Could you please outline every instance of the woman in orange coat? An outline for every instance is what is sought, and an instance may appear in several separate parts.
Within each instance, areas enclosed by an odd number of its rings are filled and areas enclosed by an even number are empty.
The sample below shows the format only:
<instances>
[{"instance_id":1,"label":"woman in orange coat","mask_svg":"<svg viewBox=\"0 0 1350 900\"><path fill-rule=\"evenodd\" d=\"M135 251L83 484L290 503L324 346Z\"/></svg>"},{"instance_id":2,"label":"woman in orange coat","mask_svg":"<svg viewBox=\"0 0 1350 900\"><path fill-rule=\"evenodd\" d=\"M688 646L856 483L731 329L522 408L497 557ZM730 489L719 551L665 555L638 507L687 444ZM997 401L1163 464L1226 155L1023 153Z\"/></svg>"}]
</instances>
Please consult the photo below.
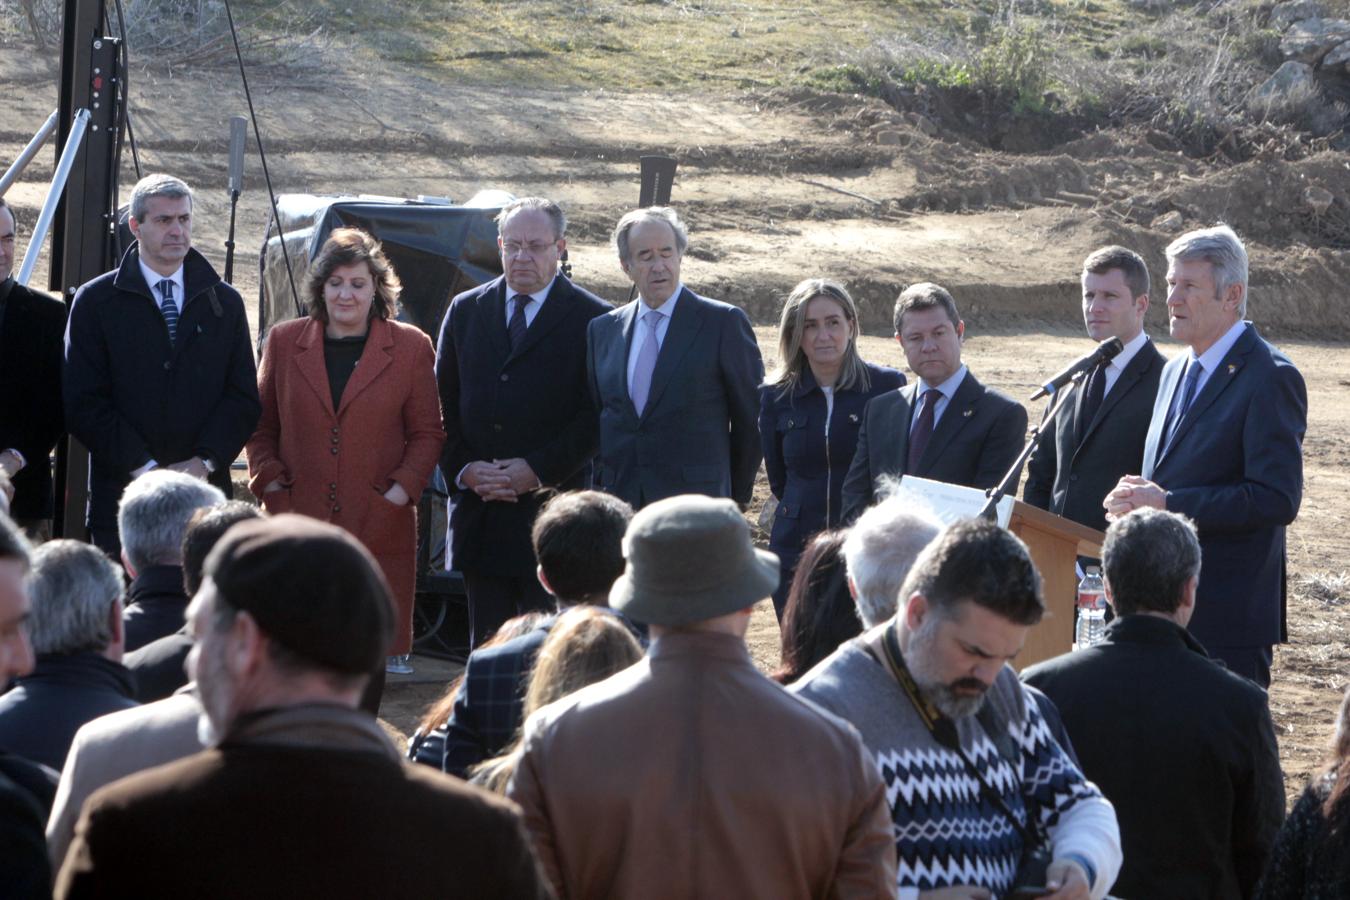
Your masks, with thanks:
<instances>
[{"instance_id":1,"label":"woman in orange coat","mask_svg":"<svg viewBox=\"0 0 1350 900\"><path fill-rule=\"evenodd\" d=\"M360 229L335 229L312 264L305 285L309 316L274 326L268 334L259 370L262 418L247 446L251 489L270 513L295 512L326 520L345 528L363 542L382 567L395 602L397 630L389 651L391 668L405 667L411 647L417 535L416 504L437 462L444 439L430 338L418 328L394 321L400 282L378 242Z\"/></svg>"}]
</instances>

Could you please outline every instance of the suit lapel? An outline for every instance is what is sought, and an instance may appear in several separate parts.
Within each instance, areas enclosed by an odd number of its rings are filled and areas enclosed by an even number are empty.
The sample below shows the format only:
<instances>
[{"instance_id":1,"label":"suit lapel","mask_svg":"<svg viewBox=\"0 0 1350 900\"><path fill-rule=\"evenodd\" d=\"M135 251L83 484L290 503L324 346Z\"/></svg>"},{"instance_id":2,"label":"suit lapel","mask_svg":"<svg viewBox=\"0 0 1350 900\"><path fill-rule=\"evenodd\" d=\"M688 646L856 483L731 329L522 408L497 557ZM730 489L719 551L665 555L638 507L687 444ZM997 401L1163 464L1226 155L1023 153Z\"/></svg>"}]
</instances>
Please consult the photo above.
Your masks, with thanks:
<instances>
[{"instance_id":1,"label":"suit lapel","mask_svg":"<svg viewBox=\"0 0 1350 900\"><path fill-rule=\"evenodd\" d=\"M651 388L643 414L643 419L658 405L664 390L687 353L692 346L701 327L705 311L697 297L685 288L672 315L662 342L653 374Z\"/></svg>"},{"instance_id":2,"label":"suit lapel","mask_svg":"<svg viewBox=\"0 0 1350 900\"><path fill-rule=\"evenodd\" d=\"M1091 422L1084 423L1084 431L1075 448L1075 457L1079 448L1083 447L1099 424L1105 420L1111 411L1134 386L1138 383L1153 361L1155 357L1147 351L1153 347L1150 340L1138 351L1125 368L1110 391L1106 394L1096 415ZM1085 389L1077 392L1074 426L1077 427L1077 418L1081 415L1082 407L1085 397Z\"/></svg>"},{"instance_id":3,"label":"suit lapel","mask_svg":"<svg viewBox=\"0 0 1350 900\"><path fill-rule=\"evenodd\" d=\"M392 328L387 321L379 318L372 320L364 350L343 392L337 412L340 417L358 395L368 387L392 362L392 351L393 339Z\"/></svg>"},{"instance_id":4,"label":"suit lapel","mask_svg":"<svg viewBox=\"0 0 1350 900\"><path fill-rule=\"evenodd\" d=\"M640 300L634 300L619 309L608 327L610 331L609 346L607 351L609 358L608 370L604 377L611 382L610 390L615 391L624 398L623 409L635 424L639 419L632 400L628 380L628 358L630 354Z\"/></svg>"},{"instance_id":5,"label":"suit lapel","mask_svg":"<svg viewBox=\"0 0 1350 900\"><path fill-rule=\"evenodd\" d=\"M1186 413L1178 424L1173 437L1165 452L1165 456L1181 442L1194 424L1235 379L1245 365L1245 357L1252 349L1256 340L1252 327L1248 325L1242 335L1221 361L1216 370L1209 374L1203 387L1195 397Z\"/></svg>"},{"instance_id":6,"label":"suit lapel","mask_svg":"<svg viewBox=\"0 0 1350 900\"><path fill-rule=\"evenodd\" d=\"M316 320L310 318L296 343L298 351L294 358L294 363L304 379L319 398L323 406L330 415L335 415L332 403L332 393L327 374L324 353L324 325Z\"/></svg>"},{"instance_id":7,"label":"suit lapel","mask_svg":"<svg viewBox=\"0 0 1350 900\"><path fill-rule=\"evenodd\" d=\"M972 417L986 390L968 369L966 375L945 410L919 462L920 472L928 472L953 439Z\"/></svg>"},{"instance_id":8,"label":"suit lapel","mask_svg":"<svg viewBox=\"0 0 1350 900\"><path fill-rule=\"evenodd\" d=\"M575 307L571 302L572 296L571 283L560 273L555 279L546 299L528 328L520 346L513 349L510 354L510 359L515 359L541 341L543 337L565 320ZM505 304L498 320L502 321L505 317ZM503 334L507 333L503 327ZM509 344L509 334L507 340Z\"/></svg>"},{"instance_id":9,"label":"suit lapel","mask_svg":"<svg viewBox=\"0 0 1350 900\"><path fill-rule=\"evenodd\" d=\"M903 402L897 407L898 421L889 432L897 436L891 446L895 454L890 465L880 471L905 473L908 459L908 447L912 422L912 412L919 382L916 380L898 389ZM880 433L870 440L883 439L884 434Z\"/></svg>"},{"instance_id":10,"label":"suit lapel","mask_svg":"<svg viewBox=\"0 0 1350 900\"><path fill-rule=\"evenodd\" d=\"M483 325L498 359L507 360L511 355L510 341L506 325L506 286L504 276L498 279L488 290L481 294L476 305L479 313L483 318Z\"/></svg>"},{"instance_id":11,"label":"suit lapel","mask_svg":"<svg viewBox=\"0 0 1350 900\"><path fill-rule=\"evenodd\" d=\"M1166 364L1162 373L1146 440L1142 476L1151 479L1160 460L1158 456L1168 412L1181 375L1184 370L1187 356L1183 353Z\"/></svg>"}]
</instances>

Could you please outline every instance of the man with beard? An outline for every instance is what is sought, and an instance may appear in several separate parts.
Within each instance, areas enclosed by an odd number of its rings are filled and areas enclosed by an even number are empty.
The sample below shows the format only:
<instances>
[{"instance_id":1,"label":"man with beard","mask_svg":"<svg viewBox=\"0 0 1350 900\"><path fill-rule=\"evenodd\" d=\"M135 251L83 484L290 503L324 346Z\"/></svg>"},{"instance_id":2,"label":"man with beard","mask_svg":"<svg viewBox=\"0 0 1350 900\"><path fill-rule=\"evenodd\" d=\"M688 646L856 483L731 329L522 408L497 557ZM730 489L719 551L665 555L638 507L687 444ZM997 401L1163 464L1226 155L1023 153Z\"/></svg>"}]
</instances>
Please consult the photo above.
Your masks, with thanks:
<instances>
[{"instance_id":1,"label":"man with beard","mask_svg":"<svg viewBox=\"0 0 1350 900\"><path fill-rule=\"evenodd\" d=\"M384 654L395 624L388 588L370 553L345 530L299 515L241 522L228 531L207 558L205 578L188 611L198 642L188 659L201 699L207 751L121 780L95 793L85 806L57 884L56 897L159 897L439 896L451 885L458 896L538 899L549 895L512 805L424 767L408 765L377 722L357 708L365 684Z\"/></svg>"},{"instance_id":2,"label":"man with beard","mask_svg":"<svg viewBox=\"0 0 1350 900\"><path fill-rule=\"evenodd\" d=\"M1008 896L1014 884L1040 887L1055 900L1104 897L1122 864L1118 826L1113 809L1055 741L1036 705L1025 692L1009 664L1044 611L1038 575L1021 540L987 521L967 521L951 526L921 553L900 591L901 606L894 618L841 647L791 689L855 725L882 772L891 801L898 859L897 882L899 898ZM1040 843L1048 843L1049 863L1044 872L1031 877L1023 864Z\"/></svg>"}]
</instances>

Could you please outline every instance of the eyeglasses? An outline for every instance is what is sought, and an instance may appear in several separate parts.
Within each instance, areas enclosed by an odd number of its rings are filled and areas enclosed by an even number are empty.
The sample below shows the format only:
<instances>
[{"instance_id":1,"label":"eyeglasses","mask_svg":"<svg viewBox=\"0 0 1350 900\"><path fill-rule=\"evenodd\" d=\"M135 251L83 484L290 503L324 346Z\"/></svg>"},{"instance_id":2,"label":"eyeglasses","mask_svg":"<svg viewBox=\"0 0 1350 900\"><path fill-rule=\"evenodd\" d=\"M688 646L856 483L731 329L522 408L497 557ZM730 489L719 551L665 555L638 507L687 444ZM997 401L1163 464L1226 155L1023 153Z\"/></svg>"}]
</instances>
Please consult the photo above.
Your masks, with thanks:
<instances>
[{"instance_id":1,"label":"eyeglasses","mask_svg":"<svg viewBox=\"0 0 1350 900\"><path fill-rule=\"evenodd\" d=\"M518 242L511 241L501 244L502 252L508 257L515 257L523 254L527 256L536 258L544 255L556 248L556 243L534 242L527 244L522 244Z\"/></svg>"}]
</instances>

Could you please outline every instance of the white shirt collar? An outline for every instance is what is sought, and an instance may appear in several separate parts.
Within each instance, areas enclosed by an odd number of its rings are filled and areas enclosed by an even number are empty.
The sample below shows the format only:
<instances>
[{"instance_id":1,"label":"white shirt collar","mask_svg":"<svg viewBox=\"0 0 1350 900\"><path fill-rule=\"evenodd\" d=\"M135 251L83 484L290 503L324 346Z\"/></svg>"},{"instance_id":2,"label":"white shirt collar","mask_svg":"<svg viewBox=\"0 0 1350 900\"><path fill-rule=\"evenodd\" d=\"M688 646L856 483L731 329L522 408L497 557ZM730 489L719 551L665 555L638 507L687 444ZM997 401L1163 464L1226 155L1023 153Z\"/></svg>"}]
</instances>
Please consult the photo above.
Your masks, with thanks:
<instances>
[{"instance_id":1,"label":"white shirt collar","mask_svg":"<svg viewBox=\"0 0 1350 900\"><path fill-rule=\"evenodd\" d=\"M677 284L675 291L656 311L668 319L673 316L675 308L684 289L683 282ZM637 301L640 305L640 317L646 315L651 309L640 296Z\"/></svg>"},{"instance_id":2,"label":"white shirt collar","mask_svg":"<svg viewBox=\"0 0 1350 900\"><path fill-rule=\"evenodd\" d=\"M1233 326L1208 349L1197 358L1206 373L1214 372L1245 330L1248 325L1247 321L1239 319ZM1193 349L1190 354L1191 361L1197 359Z\"/></svg>"},{"instance_id":3,"label":"white shirt collar","mask_svg":"<svg viewBox=\"0 0 1350 900\"><path fill-rule=\"evenodd\" d=\"M951 399L960 386L968 370L963 362L955 373L939 385L931 385L923 378L919 378L920 389L917 396L921 398L927 390L935 388L947 399Z\"/></svg>"},{"instance_id":4,"label":"white shirt collar","mask_svg":"<svg viewBox=\"0 0 1350 900\"><path fill-rule=\"evenodd\" d=\"M150 290L151 296L158 305L163 298L157 288L158 284L167 277L174 283L174 301L181 312L185 298L184 285L184 268L181 264L171 276L163 276L151 268L138 255L138 262L143 276Z\"/></svg>"},{"instance_id":5,"label":"white shirt collar","mask_svg":"<svg viewBox=\"0 0 1350 900\"><path fill-rule=\"evenodd\" d=\"M556 279L556 274L555 277L549 281L545 287L540 290L527 295L534 301L542 305L550 292ZM507 284L506 288L508 302L520 294L514 291ZM512 311L508 309L508 314Z\"/></svg>"},{"instance_id":6,"label":"white shirt collar","mask_svg":"<svg viewBox=\"0 0 1350 900\"><path fill-rule=\"evenodd\" d=\"M1124 369L1144 346L1148 341L1148 335L1142 330L1132 339L1124 344L1123 350L1108 363L1108 368L1113 368L1120 374Z\"/></svg>"}]
</instances>

